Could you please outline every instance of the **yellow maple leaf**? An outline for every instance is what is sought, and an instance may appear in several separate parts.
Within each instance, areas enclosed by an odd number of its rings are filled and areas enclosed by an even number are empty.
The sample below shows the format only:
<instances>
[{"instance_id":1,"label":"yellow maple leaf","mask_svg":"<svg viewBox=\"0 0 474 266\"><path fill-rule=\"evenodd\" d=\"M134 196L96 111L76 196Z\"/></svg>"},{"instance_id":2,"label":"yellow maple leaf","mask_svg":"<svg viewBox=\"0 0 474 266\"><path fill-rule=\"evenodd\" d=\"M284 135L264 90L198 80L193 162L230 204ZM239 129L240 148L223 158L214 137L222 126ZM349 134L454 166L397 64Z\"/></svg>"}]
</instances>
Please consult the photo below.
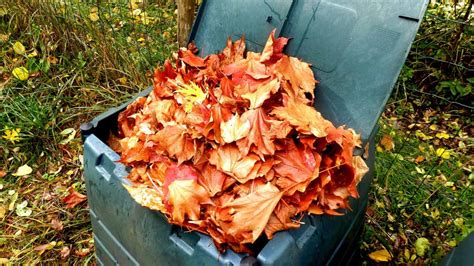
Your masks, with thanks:
<instances>
[{"instance_id":1,"label":"yellow maple leaf","mask_svg":"<svg viewBox=\"0 0 474 266\"><path fill-rule=\"evenodd\" d=\"M387 262L391 260L392 258L391 254L385 249L383 249L381 250L375 251L369 254L369 256L373 261L378 262Z\"/></svg>"},{"instance_id":2,"label":"yellow maple leaf","mask_svg":"<svg viewBox=\"0 0 474 266\"><path fill-rule=\"evenodd\" d=\"M436 137L440 139L449 139L451 136L448 134L444 132L440 132L436 134Z\"/></svg>"},{"instance_id":3,"label":"yellow maple leaf","mask_svg":"<svg viewBox=\"0 0 474 266\"><path fill-rule=\"evenodd\" d=\"M17 41L17 42L14 43L13 46L12 46L15 53L20 55L25 53L25 48L22 43Z\"/></svg>"},{"instance_id":4,"label":"yellow maple leaf","mask_svg":"<svg viewBox=\"0 0 474 266\"><path fill-rule=\"evenodd\" d=\"M193 82L188 83L190 84L178 84L179 89L175 91L179 93L184 97L185 103L184 101L185 111L187 112L191 111L192 107L194 103L201 103L206 99L207 95L198 85Z\"/></svg>"},{"instance_id":5,"label":"yellow maple leaf","mask_svg":"<svg viewBox=\"0 0 474 266\"><path fill-rule=\"evenodd\" d=\"M13 69L12 73L14 77L22 81L27 80L29 76L29 74L28 70L24 67L18 67Z\"/></svg>"},{"instance_id":6,"label":"yellow maple leaf","mask_svg":"<svg viewBox=\"0 0 474 266\"><path fill-rule=\"evenodd\" d=\"M442 157L444 159L449 159L450 157L450 151L443 148L439 148L436 150L436 154L438 157Z\"/></svg>"},{"instance_id":7,"label":"yellow maple leaf","mask_svg":"<svg viewBox=\"0 0 474 266\"><path fill-rule=\"evenodd\" d=\"M89 18L91 21L95 22L99 20L98 9L97 7L93 7L90 9Z\"/></svg>"},{"instance_id":8,"label":"yellow maple leaf","mask_svg":"<svg viewBox=\"0 0 474 266\"><path fill-rule=\"evenodd\" d=\"M14 143L20 140L19 134L21 130L20 128L15 128L17 129L5 129L4 133L5 134L1 137L11 142L12 143Z\"/></svg>"}]
</instances>

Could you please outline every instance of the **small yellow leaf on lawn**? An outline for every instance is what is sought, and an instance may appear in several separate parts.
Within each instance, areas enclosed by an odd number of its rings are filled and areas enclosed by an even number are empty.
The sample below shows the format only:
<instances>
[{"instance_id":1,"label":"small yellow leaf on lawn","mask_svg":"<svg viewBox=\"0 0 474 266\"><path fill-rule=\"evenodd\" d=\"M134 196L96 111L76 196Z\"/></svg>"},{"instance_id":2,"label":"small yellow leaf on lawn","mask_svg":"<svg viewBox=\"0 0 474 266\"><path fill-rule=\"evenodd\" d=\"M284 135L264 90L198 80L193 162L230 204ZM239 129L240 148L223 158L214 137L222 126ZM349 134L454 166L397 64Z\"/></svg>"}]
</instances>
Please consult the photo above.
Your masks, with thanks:
<instances>
[{"instance_id":1,"label":"small yellow leaf on lawn","mask_svg":"<svg viewBox=\"0 0 474 266\"><path fill-rule=\"evenodd\" d=\"M15 53L21 55L25 53L25 48L22 43L18 41L13 44L13 49Z\"/></svg>"},{"instance_id":2,"label":"small yellow leaf on lawn","mask_svg":"<svg viewBox=\"0 0 474 266\"><path fill-rule=\"evenodd\" d=\"M34 50L30 53L28 55L29 58L36 57L38 54L36 49Z\"/></svg>"},{"instance_id":3,"label":"small yellow leaf on lawn","mask_svg":"<svg viewBox=\"0 0 474 266\"><path fill-rule=\"evenodd\" d=\"M11 174L14 176L23 176L28 175L32 173L32 168L26 164L21 166L20 166L15 173Z\"/></svg>"},{"instance_id":4,"label":"small yellow leaf on lawn","mask_svg":"<svg viewBox=\"0 0 474 266\"><path fill-rule=\"evenodd\" d=\"M449 159L450 157L450 151L443 148L439 148L436 150L436 154L438 157L442 157L444 159Z\"/></svg>"},{"instance_id":5,"label":"small yellow leaf on lawn","mask_svg":"<svg viewBox=\"0 0 474 266\"><path fill-rule=\"evenodd\" d=\"M170 37L170 32L166 31L163 33L163 37L166 39L169 39Z\"/></svg>"},{"instance_id":6,"label":"small yellow leaf on lawn","mask_svg":"<svg viewBox=\"0 0 474 266\"><path fill-rule=\"evenodd\" d=\"M91 21L95 22L99 20L98 9L97 7L93 7L90 9L89 18Z\"/></svg>"},{"instance_id":7,"label":"small yellow leaf on lawn","mask_svg":"<svg viewBox=\"0 0 474 266\"><path fill-rule=\"evenodd\" d=\"M432 130L437 130L438 128L439 127L435 124L432 124L432 126L431 124L429 128Z\"/></svg>"},{"instance_id":8,"label":"small yellow leaf on lawn","mask_svg":"<svg viewBox=\"0 0 474 266\"><path fill-rule=\"evenodd\" d=\"M127 77L122 77L118 79L119 83L123 85L126 85L127 81Z\"/></svg>"},{"instance_id":9,"label":"small yellow leaf on lawn","mask_svg":"<svg viewBox=\"0 0 474 266\"><path fill-rule=\"evenodd\" d=\"M12 73L14 77L22 81L27 80L29 76L29 74L28 70L24 67L18 67L13 69Z\"/></svg>"},{"instance_id":10,"label":"small yellow leaf on lawn","mask_svg":"<svg viewBox=\"0 0 474 266\"><path fill-rule=\"evenodd\" d=\"M422 139L423 140L430 140L434 138L431 136L429 136L420 131L416 131L415 134L417 137Z\"/></svg>"},{"instance_id":11,"label":"small yellow leaf on lawn","mask_svg":"<svg viewBox=\"0 0 474 266\"><path fill-rule=\"evenodd\" d=\"M142 13L141 9L135 9L132 11L132 15L137 16L138 16Z\"/></svg>"},{"instance_id":12,"label":"small yellow leaf on lawn","mask_svg":"<svg viewBox=\"0 0 474 266\"><path fill-rule=\"evenodd\" d=\"M437 138L442 139L449 139L450 137L450 135L444 132L439 132L441 133L437 133L436 136Z\"/></svg>"},{"instance_id":13,"label":"small yellow leaf on lawn","mask_svg":"<svg viewBox=\"0 0 474 266\"><path fill-rule=\"evenodd\" d=\"M2 205L0 205L0 219L3 219L4 218L7 211L7 210L6 206Z\"/></svg>"},{"instance_id":14,"label":"small yellow leaf on lawn","mask_svg":"<svg viewBox=\"0 0 474 266\"><path fill-rule=\"evenodd\" d=\"M54 56L48 56L47 61L51 64L57 64L58 62L58 58Z\"/></svg>"},{"instance_id":15,"label":"small yellow leaf on lawn","mask_svg":"<svg viewBox=\"0 0 474 266\"><path fill-rule=\"evenodd\" d=\"M394 150L395 146L393 139L390 135L384 135L381 140L380 143L385 149L385 150L389 151Z\"/></svg>"},{"instance_id":16,"label":"small yellow leaf on lawn","mask_svg":"<svg viewBox=\"0 0 474 266\"><path fill-rule=\"evenodd\" d=\"M9 261L9 259L7 258L0 258L0 265L8 265Z\"/></svg>"},{"instance_id":17,"label":"small yellow leaf on lawn","mask_svg":"<svg viewBox=\"0 0 474 266\"><path fill-rule=\"evenodd\" d=\"M20 140L19 134L21 130L20 128L12 129L5 128L4 134L2 137L2 138L7 140L11 142L12 143L14 143Z\"/></svg>"},{"instance_id":18,"label":"small yellow leaf on lawn","mask_svg":"<svg viewBox=\"0 0 474 266\"><path fill-rule=\"evenodd\" d=\"M391 254L385 249L381 249L383 250L380 250L370 253L369 256L373 261L378 262L387 262L391 260L392 258Z\"/></svg>"},{"instance_id":19,"label":"small yellow leaf on lawn","mask_svg":"<svg viewBox=\"0 0 474 266\"><path fill-rule=\"evenodd\" d=\"M0 34L0 42L7 42L9 38L10 35L8 34Z\"/></svg>"}]
</instances>

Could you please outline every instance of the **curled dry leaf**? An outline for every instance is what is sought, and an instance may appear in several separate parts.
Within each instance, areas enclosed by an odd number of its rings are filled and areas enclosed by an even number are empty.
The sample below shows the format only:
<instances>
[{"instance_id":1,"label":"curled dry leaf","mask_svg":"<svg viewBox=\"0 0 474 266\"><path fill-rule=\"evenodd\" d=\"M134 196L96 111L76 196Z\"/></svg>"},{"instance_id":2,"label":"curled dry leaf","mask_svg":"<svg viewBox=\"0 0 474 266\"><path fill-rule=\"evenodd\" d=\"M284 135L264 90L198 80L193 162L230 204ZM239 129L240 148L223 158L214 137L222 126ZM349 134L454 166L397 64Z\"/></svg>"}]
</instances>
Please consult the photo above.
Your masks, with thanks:
<instances>
[{"instance_id":1,"label":"curled dry leaf","mask_svg":"<svg viewBox=\"0 0 474 266\"><path fill-rule=\"evenodd\" d=\"M59 231L63 230L64 226L63 228L63 223L59 220L55 218L54 217L51 221L51 227L55 230Z\"/></svg>"},{"instance_id":2,"label":"curled dry leaf","mask_svg":"<svg viewBox=\"0 0 474 266\"><path fill-rule=\"evenodd\" d=\"M376 251L375 251L369 254L369 256L373 261L378 262L389 262L392 258L391 254L385 249L380 250Z\"/></svg>"},{"instance_id":3,"label":"curled dry leaf","mask_svg":"<svg viewBox=\"0 0 474 266\"><path fill-rule=\"evenodd\" d=\"M79 204L83 202L87 199L87 196L75 191L73 187L70 187L68 190L69 194L61 200L68 205L66 205L66 208L73 208Z\"/></svg>"},{"instance_id":4,"label":"curled dry leaf","mask_svg":"<svg viewBox=\"0 0 474 266\"><path fill-rule=\"evenodd\" d=\"M228 41L222 52L204 57L197 56L197 49L193 44L178 51L175 63L166 60L162 69L155 70L153 91L146 97L139 98L129 105L118 117L118 131L109 137L109 145L121 155L121 162L132 168L128 178L133 183L125 187L138 204L164 213L170 223L210 235L219 251L229 248L235 251L253 253L252 244L264 234L270 240L276 232L300 227L299 220L307 213L318 215L343 215L343 209L349 209L349 198L358 196L357 185L368 170L362 157L353 157L354 147L361 147L360 136L353 130L335 126L314 109L314 88L317 83L309 64L282 53L289 39L276 37L272 31L262 53L245 52L245 40Z\"/></svg>"},{"instance_id":5,"label":"curled dry leaf","mask_svg":"<svg viewBox=\"0 0 474 266\"><path fill-rule=\"evenodd\" d=\"M62 259L63 259L67 258L70 254L70 247L66 246L65 246L61 249L60 254Z\"/></svg>"}]
</instances>

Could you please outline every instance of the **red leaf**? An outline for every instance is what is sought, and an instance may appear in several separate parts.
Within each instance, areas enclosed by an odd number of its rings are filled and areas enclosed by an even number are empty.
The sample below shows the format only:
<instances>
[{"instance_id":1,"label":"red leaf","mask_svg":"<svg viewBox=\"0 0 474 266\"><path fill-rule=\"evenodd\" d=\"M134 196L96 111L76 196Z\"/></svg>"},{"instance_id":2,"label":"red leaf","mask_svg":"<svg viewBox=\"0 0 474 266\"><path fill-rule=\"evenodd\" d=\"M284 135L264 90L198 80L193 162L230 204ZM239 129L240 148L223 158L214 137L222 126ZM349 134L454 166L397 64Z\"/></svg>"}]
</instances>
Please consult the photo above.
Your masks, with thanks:
<instances>
[{"instance_id":1,"label":"red leaf","mask_svg":"<svg viewBox=\"0 0 474 266\"><path fill-rule=\"evenodd\" d=\"M179 51L179 58L184 62L189 65L193 67L205 67L206 65L203 58L200 57L195 55L193 52L184 48L181 48Z\"/></svg>"},{"instance_id":2,"label":"red leaf","mask_svg":"<svg viewBox=\"0 0 474 266\"><path fill-rule=\"evenodd\" d=\"M247 195L226 203L217 212L218 222L227 234L228 234L234 238L240 243L253 243L258 238L265 228L268 221L273 211L281 198L282 194L275 186L270 183L264 184L257 182L252 187L252 191Z\"/></svg>"},{"instance_id":3,"label":"red leaf","mask_svg":"<svg viewBox=\"0 0 474 266\"><path fill-rule=\"evenodd\" d=\"M273 64L275 63L282 58L284 54L282 52L288 41L288 39L282 37L275 39L275 30L276 32L275 28L270 34L262 53L260 60L263 63L267 65Z\"/></svg>"},{"instance_id":4,"label":"red leaf","mask_svg":"<svg viewBox=\"0 0 474 266\"><path fill-rule=\"evenodd\" d=\"M68 208L73 208L79 204L83 202L87 199L87 196L77 192L78 191L75 191L73 187L70 187L68 190L69 194L61 200L68 205L65 207Z\"/></svg>"},{"instance_id":5,"label":"red leaf","mask_svg":"<svg viewBox=\"0 0 474 266\"><path fill-rule=\"evenodd\" d=\"M319 166L321 159L318 154L315 155L309 148L297 146L292 140L287 140L286 143L287 147L285 151L276 152L275 157L279 162L274 168L277 175L280 176L277 180L276 184L284 191L286 195L292 195L297 191L304 192L310 182L318 177L319 173Z\"/></svg>"},{"instance_id":6,"label":"red leaf","mask_svg":"<svg viewBox=\"0 0 474 266\"><path fill-rule=\"evenodd\" d=\"M181 179L182 180L174 180L168 187L169 193L168 198L168 202L172 209L171 216L173 221L179 223L183 223L185 219L192 220L200 220L200 208L201 204L212 204L207 193L205 189L201 186L193 179L189 179L185 180Z\"/></svg>"}]
</instances>

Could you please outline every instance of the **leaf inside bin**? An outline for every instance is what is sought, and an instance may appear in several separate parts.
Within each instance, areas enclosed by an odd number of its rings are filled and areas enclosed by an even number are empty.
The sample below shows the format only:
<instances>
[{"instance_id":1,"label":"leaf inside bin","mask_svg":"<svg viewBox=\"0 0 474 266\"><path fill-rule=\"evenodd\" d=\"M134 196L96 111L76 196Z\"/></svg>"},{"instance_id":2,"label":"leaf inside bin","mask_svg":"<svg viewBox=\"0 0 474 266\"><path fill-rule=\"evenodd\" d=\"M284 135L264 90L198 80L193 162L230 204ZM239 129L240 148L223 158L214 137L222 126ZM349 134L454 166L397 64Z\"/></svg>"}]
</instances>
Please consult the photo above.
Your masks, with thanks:
<instances>
[{"instance_id":1,"label":"leaf inside bin","mask_svg":"<svg viewBox=\"0 0 474 266\"><path fill-rule=\"evenodd\" d=\"M174 65L168 59L162 68L155 70L153 77L153 90L148 96L138 98L119 114L117 132L109 135L110 146L121 155L120 161L132 169L128 177L131 184L124 186L138 204L163 213L170 223L209 235L220 252L230 249L236 252L254 253L253 244L259 239L265 238L271 239L276 232L300 227L299 220L308 213L315 215L344 215L344 209L350 209L349 198L358 197L357 186L368 169L363 158L353 155L354 148L361 146L359 135L343 126L337 128L314 108L314 90L317 83L309 64L297 58L282 53L289 39L275 36L272 30L262 53L246 51L244 38L234 42L229 38L222 52L204 57L197 56L198 48L191 43L188 47L179 49Z\"/></svg>"}]
</instances>

